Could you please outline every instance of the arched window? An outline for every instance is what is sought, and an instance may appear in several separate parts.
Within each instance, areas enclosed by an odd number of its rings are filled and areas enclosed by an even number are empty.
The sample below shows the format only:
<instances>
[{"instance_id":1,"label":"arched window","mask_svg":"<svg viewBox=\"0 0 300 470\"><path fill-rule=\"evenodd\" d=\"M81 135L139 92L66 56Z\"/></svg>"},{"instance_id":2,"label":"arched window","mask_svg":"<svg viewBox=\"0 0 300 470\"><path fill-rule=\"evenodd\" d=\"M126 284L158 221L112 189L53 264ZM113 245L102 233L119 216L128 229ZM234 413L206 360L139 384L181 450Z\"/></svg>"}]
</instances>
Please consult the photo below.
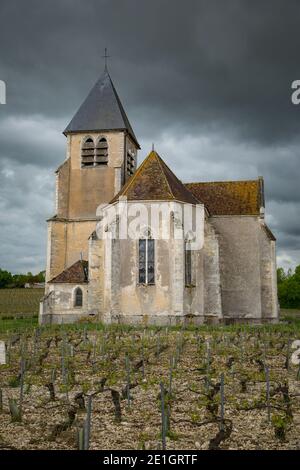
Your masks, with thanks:
<instances>
[{"instance_id":1,"label":"arched window","mask_svg":"<svg viewBox=\"0 0 300 470\"><path fill-rule=\"evenodd\" d=\"M91 166L95 165L94 164L95 147L93 139L90 137L86 137L82 146L82 152L81 156L82 164L83 167Z\"/></svg>"},{"instance_id":2,"label":"arched window","mask_svg":"<svg viewBox=\"0 0 300 470\"><path fill-rule=\"evenodd\" d=\"M83 303L83 296L82 289L79 287L77 287L75 291L74 304L75 307L82 307Z\"/></svg>"},{"instance_id":3,"label":"arched window","mask_svg":"<svg viewBox=\"0 0 300 470\"><path fill-rule=\"evenodd\" d=\"M99 140L96 147L95 164L98 165L106 165L108 162L108 145L107 140L103 137L99 139Z\"/></svg>"},{"instance_id":4,"label":"arched window","mask_svg":"<svg viewBox=\"0 0 300 470\"><path fill-rule=\"evenodd\" d=\"M146 238L139 239L139 284L155 284L155 254L154 249L155 251L154 239L151 238L151 233L144 237Z\"/></svg>"}]
</instances>

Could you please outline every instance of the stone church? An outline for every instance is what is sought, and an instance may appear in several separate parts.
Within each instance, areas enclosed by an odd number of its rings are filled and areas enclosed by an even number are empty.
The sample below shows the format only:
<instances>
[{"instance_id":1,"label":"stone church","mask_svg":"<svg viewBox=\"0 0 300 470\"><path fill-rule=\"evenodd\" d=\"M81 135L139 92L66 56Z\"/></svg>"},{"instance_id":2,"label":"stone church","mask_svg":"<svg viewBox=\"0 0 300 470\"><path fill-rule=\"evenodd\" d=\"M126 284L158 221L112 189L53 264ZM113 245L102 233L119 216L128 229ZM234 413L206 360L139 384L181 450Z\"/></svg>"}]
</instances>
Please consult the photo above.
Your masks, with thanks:
<instances>
[{"instance_id":1,"label":"stone church","mask_svg":"<svg viewBox=\"0 0 300 470\"><path fill-rule=\"evenodd\" d=\"M91 316L105 323L153 324L160 325L245 322L251 323L276 322L278 317L275 238L265 222L264 180L261 176L255 180L182 183L153 148L141 165L137 169L137 154L140 147L106 67L104 72L64 131L67 140L66 158L56 171L56 202L55 215L48 220L46 291L40 305L40 323L67 323ZM192 231L186 213L200 216ZM136 212L146 214L146 221L133 223ZM159 214L154 225L154 213ZM129 227L134 236L128 236Z\"/></svg>"}]
</instances>

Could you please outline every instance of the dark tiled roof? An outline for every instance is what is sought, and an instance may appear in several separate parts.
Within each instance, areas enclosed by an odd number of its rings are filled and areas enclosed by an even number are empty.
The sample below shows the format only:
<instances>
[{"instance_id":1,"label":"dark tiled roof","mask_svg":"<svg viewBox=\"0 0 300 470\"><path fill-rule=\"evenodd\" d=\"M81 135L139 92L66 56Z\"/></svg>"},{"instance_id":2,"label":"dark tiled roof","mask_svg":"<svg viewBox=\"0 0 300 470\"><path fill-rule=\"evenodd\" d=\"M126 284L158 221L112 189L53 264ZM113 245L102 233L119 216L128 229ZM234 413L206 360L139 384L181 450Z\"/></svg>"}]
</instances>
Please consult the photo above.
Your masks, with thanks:
<instances>
[{"instance_id":1,"label":"dark tiled roof","mask_svg":"<svg viewBox=\"0 0 300 470\"><path fill-rule=\"evenodd\" d=\"M196 198L174 174L168 167L155 151L151 151L147 158L143 162L132 177L127 182L118 194L112 199L111 203L116 202L120 196L126 196L128 200L176 200L193 204L198 204L199 202Z\"/></svg>"},{"instance_id":2,"label":"dark tiled roof","mask_svg":"<svg viewBox=\"0 0 300 470\"><path fill-rule=\"evenodd\" d=\"M262 178L255 180L239 181L217 182L188 183L184 185L191 191L207 208L211 215L259 215L261 206L264 206L263 195L263 182Z\"/></svg>"},{"instance_id":3,"label":"dark tiled roof","mask_svg":"<svg viewBox=\"0 0 300 470\"><path fill-rule=\"evenodd\" d=\"M65 134L72 132L86 131L111 130L127 130L128 132L139 147L139 145L121 102L119 97L113 84L108 71L104 71L104 73L96 83L79 109L74 116L69 124L64 131Z\"/></svg>"},{"instance_id":4,"label":"dark tiled roof","mask_svg":"<svg viewBox=\"0 0 300 470\"><path fill-rule=\"evenodd\" d=\"M84 283L88 282L88 262L84 260L79 260L48 282L51 283Z\"/></svg>"}]
</instances>

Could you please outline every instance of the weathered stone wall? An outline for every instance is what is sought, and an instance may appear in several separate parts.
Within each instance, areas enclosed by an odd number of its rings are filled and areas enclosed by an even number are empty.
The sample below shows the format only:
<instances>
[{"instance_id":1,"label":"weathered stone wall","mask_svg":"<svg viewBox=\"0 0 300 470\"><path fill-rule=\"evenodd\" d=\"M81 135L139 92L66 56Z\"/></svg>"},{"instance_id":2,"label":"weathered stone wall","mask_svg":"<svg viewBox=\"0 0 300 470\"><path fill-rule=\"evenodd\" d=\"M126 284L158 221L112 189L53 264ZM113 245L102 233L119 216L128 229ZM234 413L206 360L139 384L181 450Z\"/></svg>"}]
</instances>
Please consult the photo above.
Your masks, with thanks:
<instances>
[{"instance_id":1,"label":"weathered stone wall","mask_svg":"<svg viewBox=\"0 0 300 470\"><path fill-rule=\"evenodd\" d=\"M94 230L96 225L96 220L91 220L89 221L71 221L66 224L67 242L66 266L68 267L80 259L80 254L82 251L82 258L88 261L88 241L89 237Z\"/></svg>"},{"instance_id":2,"label":"weathered stone wall","mask_svg":"<svg viewBox=\"0 0 300 470\"><path fill-rule=\"evenodd\" d=\"M68 216L69 192L70 182L70 163L71 161L69 157L56 171L56 214L60 217L67 218Z\"/></svg>"},{"instance_id":3,"label":"weathered stone wall","mask_svg":"<svg viewBox=\"0 0 300 470\"><path fill-rule=\"evenodd\" d=\"M88 260L88 238L94 230L96 225L96 220L79 220L75 221L61 220L57 220L53 219L48 222L48 246L47 261L46 280L47 282L71 265L80 259L80 253L82 253L82 258Z\"/></svg>"},{"instance_id":4,"label":"weathered stone wall","mask_svg":"<svg viewBox=\"0 0 300 470\"><path fill-rule=\"evenodd\" d=\"M69 171L68 176L63 165L58 172L62 172L59 201L58 216L65 216L61 211L67 206L67 217L72 218L84 218L95 217L97 206L102 203L107 203L112 199L116 191L121 187L115 187L115 173L119 173L124 165L125 151L125 136L124 132L113 131L100 133L91 133L87 134L97 142L98 137L105 137L108 143L108 164L103 166L89 167L82 168L81 163L81 150L82 144L87 135L86 133L82 133L72 134L68 136L68 145L70 158ZM117 185L124 184L123 178ZM64 186L68 190L63 190Z\"/></svg>"},{"instance_id":5,"label":"weathered stone wall","mask_svg":"<svg viewBox=\"0 0 300 470\"><path fill-rule=\"evenodd\" d=\"M108 165L102 166L81 168L81 145L87 134L83 133L72 134L67 136L67 146L66 161L57 169L56 190L56 217L49 221L46 277L48 281L80 258L81 251L84 259L88 259L88 239L96 225L96 212L99 205L103 203L108 203L121 188L125 181L124 166L124 160L126 156L126 148L132 148L137 155L136 145L129 136L122 131L107 131L102 133L88 133L96 142L99 137L106 137L108 144Z\"/></svg>"},{"instance_id":6,"label":"weathered stone wall","mask_svg":"<svg viewBox=\"0 0 300 470\"><path fill-rule=\"evenodd\" d=\"M260 241L260 266L261 270L260 274L261 278L261 294L262 316L262 320L270 320L277 319L279 314L278 309L277 286L276 252L275 249L275 241L270 239L263 225L263 221L261 222Z\"/></svg>"},{"instance_id":7,"label":"weathered stone wall","mask_svg":"<svg viewBox=\"0 0 300 470\"><path fill-rule=\"evenodd\" d=\"M176 291L179 292L179 287L183 286L183 310L182 314L190 316L194 315L203 317L201 321L202 323L204 321L205 311L204 299L205 295L204 290L205 275L204 270L204 246L199 250L191 250L191 273L192 283L190 286L186 286L185 281L185 264L184 245L181 245L178 254L182 259L180 265L178 266L179 276L181 271L182 278L179 285L175 285L171 296L176 296ZM171 252L170 256L172 256Z\"/></svg>"},{"instance_id":8,"label":"weathered stone wall","mask_svg":"<svg viewBox=\"0 0 300 470\"><path fill-rule=\"evenodd\" d=\"M119 290L119 303L112 309L116 313L120 313L125 321L134 322L136 317L138 322L149 323L149 317L163 316L168 315L171 309L171 304L170 287L168 284L170 281L169 250L168 242L164 240L155 240L156 270L155 275L155 285L138 285L138 240L122 240L114 243L113 247L112 266L112 296L111 301L116 305ZM119 259L117 259L116 253L119 253Z\"/></svg>"},{"instance_id":9,"label":"weathered stone wall","mask_svg":"<svg viewBox=\"0 0 300 470\"><path fill-rule=\"evenodd\" d=\"M220 266L222 309L223 315L225 319L252 321L259 323L269 316L276 320L277 316L276 303L277 294L275 273L276 269L275 256L275 246L262 230L260 218L253 216L215 216L210 219L218 234L220 250Z\"/></svg>"},{"instance_id":10,"label":"weathered stone wall","mask_svg":"<svg viewBox=\"0 0 300 470\"><path fill-rule=\"evenodd\" d=\"M46 293L49 289L47 283L55 276L61 272L65 269L66 257L66 224L62 222L48 221L48 229L47 252L46 282Z\"/></svg>"},{"instance_id":11,"label":"weathered stone wall","mask_svg":"<svg viewBox=\"0 0 300 470\"><path fill-rule=\"evenodd\" d=\"M103 246L104 256L102 260L103 270L105 275L101 278L104 286L103 291L103 309L99 314L104 322L115 322L153 324L176 324L182 322L186 315L195 315L201 323L203 316L203 257L198 250L193 253L194 273L197 285L191 293L185 286L184 267L184 241L176 239L172 235L170 239L164 239L160 236L153 236L155 240L155 285L140 285L138 281L138 239L126 239L120 240L108 239L104 241L93 241L96 250L100 252ZM163 218L161 227L163 231L163 224L172 224L172 221ZM109 227L111 231L118 230L117 225ZM149 203L145 203L146 208L150 211ZM100 277L101 268L97 274Z\"/></svg>"},{"instance_id":12,"label":"weathered stone wall","mask_svg":"<svg viewBox=\"0 0 300 470\"><path fill-rule=\"evenodd\" d=\"M245 216L215 216L210 219L219 236L222 308L223 316L227 318L255 319L260 320L261 316L261 293L260 270L260 243L259 238L261 229L257 217Z\"/></svg>"},{"instance_id":13,"label":"weathered stone wall","mask_svg":"<svg viewBox=\"0 0 300 470\"><path fill-rule=\"evenodd\" d=\"M205 225L205 237L203 254L204 258L203 278L204 280L204 313L207 318L212 320L216 319L221 320L223 316L222 312L221 293L220 265L219 246L219 239L214 228L211 223L207 221Z\"/></svg>"},{"instance_id":14,"label":"weathered stone wall","mask_svg":"<svg viewBox=\"0 0 300 470\"><path fill-rule=\"evenodd\" d=\"M88 315L88 284L77 284L60 283L56 284L48 284L48 293L41 305L39 319L39 324L56 323L72 323L77 320ZM82 307L74 307L75 291L77 287L81 287L83 294L83 303Z\"/></svg>"},{"instance_id":15,"label":"weathered stone wall","mask_svg":"<svg viewBox=\"0 0 300 470\"><path fill-rule=\"evenodd\" d=\"M101 240L100 240L94 235L89 238L89 278L88 301L88 309L89 313L97 316L101 320L100 314L103 310L104 288L104 246Z\"/></svg>"}]
</instances>

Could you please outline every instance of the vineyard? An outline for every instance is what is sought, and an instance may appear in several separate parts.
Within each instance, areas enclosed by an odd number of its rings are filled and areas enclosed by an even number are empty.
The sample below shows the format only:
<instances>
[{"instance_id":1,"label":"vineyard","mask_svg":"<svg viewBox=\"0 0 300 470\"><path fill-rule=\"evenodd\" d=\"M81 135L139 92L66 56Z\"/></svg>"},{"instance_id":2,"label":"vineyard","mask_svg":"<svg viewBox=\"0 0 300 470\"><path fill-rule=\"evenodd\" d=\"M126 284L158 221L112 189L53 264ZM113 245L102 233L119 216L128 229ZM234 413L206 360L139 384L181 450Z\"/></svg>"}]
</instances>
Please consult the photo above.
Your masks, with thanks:
<instances>
[{"instance_id":1,"label":"vineyard","mask_svg":"<svg viewBox=\"0 0 300 470\"><path fill-rule=\"evenodd\" d=\"M297 323L260 327L240 327L160 328L142 329L119 326L104 327L94 324L46 327L3 333L0 339L6 341L7 365L0 365L0 449L217 449L300 449L300 373L294 341L300 338L300 329Z\"/></svg>"},{"instance_id":2,"label":"vineyard","mask_svg":"<svg viewBox=\"0 0 300 470\"><path fill-rule=\"evenodd\" d=\"M42 297L44 293L44 289L35 289L16 288L12 289L0 289L0 319L11 318L15 316L17 317L31 315L38 315L39 309L39 302Z\"/></svg>"}]
</instances>

